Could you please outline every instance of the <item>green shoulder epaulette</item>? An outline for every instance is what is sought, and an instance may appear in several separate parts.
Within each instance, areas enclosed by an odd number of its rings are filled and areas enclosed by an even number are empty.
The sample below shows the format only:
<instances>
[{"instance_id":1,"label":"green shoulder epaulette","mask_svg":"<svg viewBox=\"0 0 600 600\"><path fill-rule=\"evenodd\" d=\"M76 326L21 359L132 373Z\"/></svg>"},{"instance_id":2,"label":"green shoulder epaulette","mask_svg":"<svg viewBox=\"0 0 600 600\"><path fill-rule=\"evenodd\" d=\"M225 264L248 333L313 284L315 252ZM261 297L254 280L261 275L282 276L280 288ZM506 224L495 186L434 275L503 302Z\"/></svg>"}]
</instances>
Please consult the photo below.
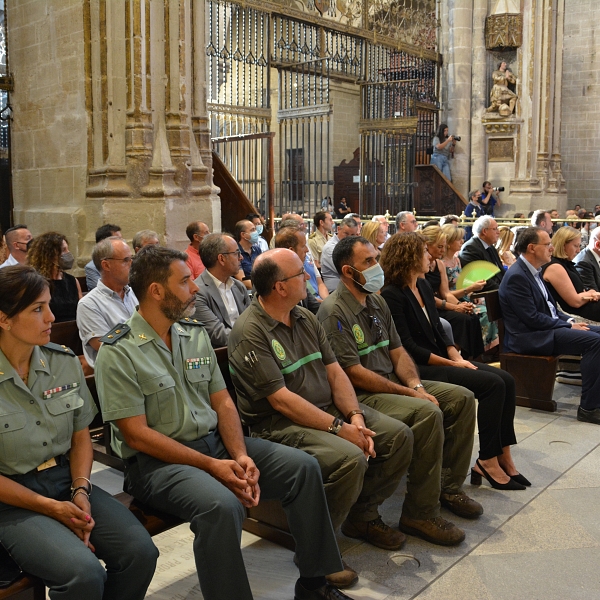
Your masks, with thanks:
<instances>
[{"instance_id":1,"label":"green shoulder epaulette","mask_svg":"<svg viewBox=\"0 0 600 600\"><path fill-rule=\"evenodd\" d=\"M203 322L197 319L190 317L186 317L184 318L179 320L179 324L190 325L203 326Z\"/></svg>"},{"instance_id":2,"label":"green shoulder epaulette","mask_svg":"<svg viewBox=\"0 0 600 600\"><path fill-rule=\"evenodd\" d=\"M130 331L130 327L125 324L119 324L116 326L104 336L98 340L102 343L109 344L113 344L126 335Z\"/></svg>"},{"instance_id":3,"label":"green shoulder epaulette","mask_svg":"<svg viewBox=\"0 0 600 600\"><path fill-rule=\"evenodd\" d=\"M64 345L60 345L55 343L50 342L43 347L56 352L61 352L59 353L74 355L74 352L68 347Z\"/></svg>"}]
</instances>

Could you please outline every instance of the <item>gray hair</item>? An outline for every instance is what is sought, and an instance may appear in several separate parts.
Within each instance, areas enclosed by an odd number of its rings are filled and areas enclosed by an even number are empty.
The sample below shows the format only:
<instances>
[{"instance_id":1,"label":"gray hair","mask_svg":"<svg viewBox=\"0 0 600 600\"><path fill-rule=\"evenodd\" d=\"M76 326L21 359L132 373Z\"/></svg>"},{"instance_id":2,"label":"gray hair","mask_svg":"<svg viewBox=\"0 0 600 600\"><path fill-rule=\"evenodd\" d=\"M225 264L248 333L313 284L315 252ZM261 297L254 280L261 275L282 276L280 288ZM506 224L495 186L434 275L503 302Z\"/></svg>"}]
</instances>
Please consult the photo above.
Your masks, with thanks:
<instances>
[{"instance_id":1,"label":"gray hair","mask_svg":"<svg viewBox=\"0 0 600 600\"><path fill-rule=\"evenodd\" d=\"M112 243L113 240L118 240L125 243L123 239L117 236L112 236L102 240L95 245L92 252L92 260L97 270L101 273L102 269L101 265L103 260L111 258L114 256L114 247Z\"/></svg>"},{"instance_id":2,"label":"gray hair","mask_svg":"<svg viewBox=\"0 0 600 600\"><path fill-rule=\"evenodd\" d=\"M396 216L396 227L399 228L400 224L406 221L408 216L408 215L413 214L412 211L400 211Z\"/></svg>"},{"instance_id":3,"label":"gray hair","mask_svg":"<svg viewBox=\"0 0 600 600\"><path fill-rule=\"evenodd\" d=\"M380 219L384 219L386 223L387 221L385 215L374 215L371 220L373 222L381 222Z\"/></svg>"},{"instance_id":4,"label":"gray hair","mask_svg":"<svg viewBox=\"0 0 600 600\"><path fill-rule=\"evenodd\" d=\"M154 238L159 239L158 233L152 230L146 229L138 232L134 235L132 242L134 249L143 247L144 243L147 239Z\"/></svg>"},{"instance_id":5,"label":"gray hair","mask_svg":"<svg viewBox=\"0 0 600 600\"><path fill-rule=\"evenodd\" d=\"M207 269L212 268L217 263L218 255L227 251L227 245L225 239L226 238L234 239L233 236L227 233L213 233L206 236L200 244L199 251L202 262Z\"/></svg>"},{"instance_id":6,"label":"gray hair","mask_svg":"<svg viewBox=\"0 0 600 600\"><path fill-rule=\"evenodd\" d=\"M480 193L481 192L477 189L476 189L469 191L469 200L470 200L474 197L479 195Z\"/></svg>"},{"instance_id":7,"label":"gray hair","mask_svg":"<svg viewBox=\"0 0 600 600\"><path fill-rule=\"evenodd\" d=\"M352 228L356 228L358 227L358 223L353 217L347 216L340 222L339 227L343 227L344 226Z\"/></svg>"},{"instance_id":8,"label":"gray hair","mask_svg":"<svg viewBox=\"0 0 600 600\"><path fill-rule=\"evenodd\" d=\"M300 228L300 224L298 220L293 218L285 218L280 221L279 225L279 229L288 228L298 229Z\"/></svg>"},{"instance_id":9,"label":"gray hair","mask_svg":"<svg viewBox=\"0 0 600 600\"><path fill-rule=\"evenodd\" d=\"M489 229L493 220L494 222L494 217L487 215L483 215L474 222L472 226L473 235L478 236L485 229Z\"/></svg>"}]
</instances>

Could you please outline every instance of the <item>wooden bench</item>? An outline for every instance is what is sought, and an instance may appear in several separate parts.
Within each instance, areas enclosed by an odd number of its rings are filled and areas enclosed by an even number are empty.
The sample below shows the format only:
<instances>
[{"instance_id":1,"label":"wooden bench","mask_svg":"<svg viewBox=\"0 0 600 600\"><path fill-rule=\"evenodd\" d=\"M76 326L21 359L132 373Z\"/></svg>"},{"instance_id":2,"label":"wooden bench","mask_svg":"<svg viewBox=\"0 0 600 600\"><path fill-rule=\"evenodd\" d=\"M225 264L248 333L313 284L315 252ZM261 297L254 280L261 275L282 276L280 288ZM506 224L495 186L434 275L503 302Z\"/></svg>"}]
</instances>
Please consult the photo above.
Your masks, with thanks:
<instances>
[{"instance_id":1,"label":"wooden bench","mask_svg":"<svg viewBox=\"0 0 600 600\"><path fill-rule=\"evenodd\" d=\"M559 356L547 356L527 355L503 351L504 327L500 305L498 290L473 295L476 297L484 297L486 302L488 320L497 322L498 326L500 351L500 360L501 368L512 375L515 380L516 388L516 405L524 407L538 409L550 412L555 412L557 408L556 402L552 399L553 395Z\"/></svg>"}]
</instances>

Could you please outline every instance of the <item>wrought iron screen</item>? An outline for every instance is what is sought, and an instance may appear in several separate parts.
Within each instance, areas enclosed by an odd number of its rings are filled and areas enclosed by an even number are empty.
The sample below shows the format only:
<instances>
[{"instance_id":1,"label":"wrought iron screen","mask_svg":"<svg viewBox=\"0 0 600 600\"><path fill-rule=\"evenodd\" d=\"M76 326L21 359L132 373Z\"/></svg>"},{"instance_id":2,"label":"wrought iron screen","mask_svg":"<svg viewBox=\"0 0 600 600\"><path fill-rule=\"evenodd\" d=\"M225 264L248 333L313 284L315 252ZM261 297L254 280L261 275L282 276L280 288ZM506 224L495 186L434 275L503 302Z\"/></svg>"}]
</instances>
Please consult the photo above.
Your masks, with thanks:
<instances>
[{"instance_id":1,"label":"wrought iron screen","mask_svg":"<svg viewBox=\"0 0 600 600\"><path fill-rule=\"evenodd\" d=\"M312 215L320 209L322 199L332 194L333 178L331 155L330 114L332 110L329 94L329 59L312 59L295 65L279 68L279 109L277 115L279 123L280 173L280 192L276 199L275 212L281 214L290 211Z\"/></svg>"},{"instance_id":2,"label":"wrought iron screen","mask_svg":"<svg viewBox=\"0 0 600 600\"><path fill-rule=\"evenodd\" d=\"M438 64L435 57L437 19L435 0L363 0L359 11L340 12L332 2L326 16L314 0L298 0L307 18L285 14L286 0L272 0L267 7L254 0L238 4L230 0L210 0L206 3L208 29L207 46L208 104L212 137L219 153L250 199L262 211L265 207L268 185L264 179L267 161L264 141L253 136L276 129L275 146L275 214L290 211L313 214L328 195L334 197L332 156L333 148L331 82L336 79L344 85L362 85L361 143L361 211L371 213L411 206L412 173L417 149L420 163L426 160L425 148L436 124L438 107ZM277 129L272 122L271 94L277 94ZM278 85L272 87L268 76L274 67L278 70ZM359 27L347 27L334 19L349 19ZM413 45L415 50L398 49L398 42ZM322 17L311 18L311 13L318 9Z\"/></svg>"},{"instance_id":3,"label":"wrought iron screen","mask_svg":"<svg viewBox=\"0 0 600 600\"><path fill-rule=\"evenodd\" d=\"M8 52L6 18L6 8L4 0L0 0L0 229L5 230L12 225L12 196L10 154L10 125L12 110L10 106L9 93L12 89L12 80L8 67Z\"/></svg>"}]
</instances>

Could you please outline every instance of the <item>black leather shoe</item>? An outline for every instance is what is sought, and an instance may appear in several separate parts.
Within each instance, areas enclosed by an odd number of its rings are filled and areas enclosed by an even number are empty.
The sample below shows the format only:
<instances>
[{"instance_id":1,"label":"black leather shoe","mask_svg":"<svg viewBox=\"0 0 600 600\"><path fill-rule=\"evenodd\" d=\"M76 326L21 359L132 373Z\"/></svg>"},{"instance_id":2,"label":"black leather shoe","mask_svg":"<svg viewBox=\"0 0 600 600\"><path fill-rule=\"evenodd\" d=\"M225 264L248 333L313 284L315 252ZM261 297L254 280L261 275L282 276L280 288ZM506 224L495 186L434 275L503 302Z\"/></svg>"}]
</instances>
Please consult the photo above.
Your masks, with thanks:
<instances>
[{"instance_id":1,"label":"black leather shoe","mask_svg":"<svg viewBox=\"0 0 600 600\"><path fill-rule=\"evenodd\" d=\"M322 599L329 600L352 600L351 598L336 588L328 584L325 585L313 591L306 590L298 580L295 585L295 593L294 600L318 600Z\"/></svg>"},{"instance_id":2,"label":"black leather shoe","mask_svg":"<svg viewBox=\"0 0 600 600\"><path fill-rule=\"evenodd\" d=\"M600 408L589 410L584 409L579 405L577 413L577 420L579 421L596 424L600 424Z\"/></svg>"}]
</instances>

